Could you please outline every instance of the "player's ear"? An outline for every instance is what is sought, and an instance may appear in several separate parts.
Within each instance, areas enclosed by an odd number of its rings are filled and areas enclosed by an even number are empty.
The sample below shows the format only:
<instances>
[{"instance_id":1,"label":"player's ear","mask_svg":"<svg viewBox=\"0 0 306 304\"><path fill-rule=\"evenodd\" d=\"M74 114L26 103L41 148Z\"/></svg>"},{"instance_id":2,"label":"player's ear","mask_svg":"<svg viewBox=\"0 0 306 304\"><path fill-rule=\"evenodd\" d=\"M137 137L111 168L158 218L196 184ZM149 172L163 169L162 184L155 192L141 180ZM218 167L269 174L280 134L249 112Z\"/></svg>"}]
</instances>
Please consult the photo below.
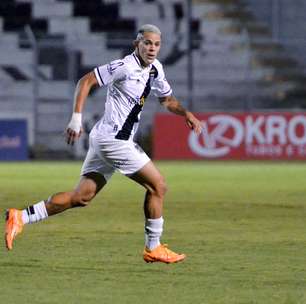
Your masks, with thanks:
<instances>
[{"instance_id":1,"label":"player's ear","mask_svg":"<svg viewBox=\"0 0 306 304\"><path fill-rule=\"evenodd\" d=\"M139 40L134 40L133 42L133 46L136 48L138 46L139 42Z\"/></svg>"}]
</instances>

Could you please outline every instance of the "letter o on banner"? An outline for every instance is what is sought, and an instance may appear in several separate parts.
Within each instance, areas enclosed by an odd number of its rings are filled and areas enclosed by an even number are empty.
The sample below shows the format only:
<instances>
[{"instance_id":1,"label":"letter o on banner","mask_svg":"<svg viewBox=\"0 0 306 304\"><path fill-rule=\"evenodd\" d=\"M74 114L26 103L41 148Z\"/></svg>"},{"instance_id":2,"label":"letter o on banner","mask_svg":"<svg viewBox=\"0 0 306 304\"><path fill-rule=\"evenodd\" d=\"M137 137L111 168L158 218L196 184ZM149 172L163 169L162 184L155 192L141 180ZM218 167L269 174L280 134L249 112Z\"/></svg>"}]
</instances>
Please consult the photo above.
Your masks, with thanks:
<instances>
[{"instance_id":1,"label":"letter o on banner","mask_svg":"<svg viewBox=\"0 0 306 304\"><path fill-rule=\"evenodd\" d=\"M294 117L289 121L288 130L288 134L289 140L292 144L297 145L302 145L306 144L306 117L302 115L299 115ZM302 136L298 136L298 128L300 125L300 128L303 128Z\"/></svg>"}]
</instances>

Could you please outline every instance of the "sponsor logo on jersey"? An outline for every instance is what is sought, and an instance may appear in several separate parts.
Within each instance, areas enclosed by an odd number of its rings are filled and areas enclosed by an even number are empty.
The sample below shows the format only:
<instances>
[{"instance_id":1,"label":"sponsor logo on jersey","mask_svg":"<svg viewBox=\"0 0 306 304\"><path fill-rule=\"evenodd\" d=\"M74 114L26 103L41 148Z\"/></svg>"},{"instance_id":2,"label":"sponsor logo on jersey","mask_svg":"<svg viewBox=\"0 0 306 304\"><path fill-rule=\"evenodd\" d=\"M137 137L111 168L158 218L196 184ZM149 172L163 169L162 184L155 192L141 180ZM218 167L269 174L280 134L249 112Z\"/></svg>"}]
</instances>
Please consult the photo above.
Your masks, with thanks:
<instances>
[{"instance_id":1,"label":"sponsor logo on jersey","mask_svg":"<svg viewBox=\"0 0 306 304\"><path fill-rule=\"evenodd\" d=\"M110 75L111 73L111 76L116 69L124 64L124 62L119 60L115 60L117 61L113 61L107 65L107 69Z\"/></svg>"}]
</instances>

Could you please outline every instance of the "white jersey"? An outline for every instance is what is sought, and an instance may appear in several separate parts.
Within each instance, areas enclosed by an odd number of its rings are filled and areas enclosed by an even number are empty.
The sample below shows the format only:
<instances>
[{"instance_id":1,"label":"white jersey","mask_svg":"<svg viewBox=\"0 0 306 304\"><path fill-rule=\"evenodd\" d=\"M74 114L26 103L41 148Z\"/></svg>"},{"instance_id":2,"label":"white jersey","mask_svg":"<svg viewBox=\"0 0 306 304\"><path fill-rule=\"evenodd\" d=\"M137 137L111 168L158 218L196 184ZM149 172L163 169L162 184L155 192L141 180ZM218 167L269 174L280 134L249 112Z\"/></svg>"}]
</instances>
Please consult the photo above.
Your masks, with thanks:
<instances>
[{"instance_id":1,"label":"white jersey","mask_svg":"<svg viewBox=\"0 0 306 304\"><path fill-rule=\"evenodd\" d=\"M146 98L152 89L155 96L160 97L171 96L172 90L166 79L162 65L156 58L153 63L147 67L142 67L138 58L134 52L122 59L113 61L109 63L95 68L94 72L100 87L107 86L107 95L104 114L100 121L98 121L91 131L91 136L107 138L114 138L124 140L132 139L137 130L142 109Z\"/></svg>"}]
</instances>

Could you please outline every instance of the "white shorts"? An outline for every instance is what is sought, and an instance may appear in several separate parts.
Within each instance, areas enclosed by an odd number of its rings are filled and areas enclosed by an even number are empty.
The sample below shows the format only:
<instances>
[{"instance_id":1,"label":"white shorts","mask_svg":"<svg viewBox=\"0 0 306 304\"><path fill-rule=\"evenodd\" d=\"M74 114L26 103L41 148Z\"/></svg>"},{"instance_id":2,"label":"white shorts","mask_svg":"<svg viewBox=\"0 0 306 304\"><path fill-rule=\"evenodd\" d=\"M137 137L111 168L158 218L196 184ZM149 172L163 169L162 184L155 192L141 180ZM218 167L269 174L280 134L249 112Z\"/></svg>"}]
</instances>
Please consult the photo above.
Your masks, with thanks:
<instances>
[{"instance_id":1,"label":"white shorts","mask_svg":"<svg viewBox=\"0 0 306 304\"><path fill-rule=\"evenodd\" d=\"M130 140L126 141L122 140L114 139L101 140L94 137L90 137L89 142L89 148L81 170L81 175L91 172L96 172L101 174L108 181L116 170L125 175L130 175L138 171L151 160L138 144Z\"/></svg>"}]
</instances>

